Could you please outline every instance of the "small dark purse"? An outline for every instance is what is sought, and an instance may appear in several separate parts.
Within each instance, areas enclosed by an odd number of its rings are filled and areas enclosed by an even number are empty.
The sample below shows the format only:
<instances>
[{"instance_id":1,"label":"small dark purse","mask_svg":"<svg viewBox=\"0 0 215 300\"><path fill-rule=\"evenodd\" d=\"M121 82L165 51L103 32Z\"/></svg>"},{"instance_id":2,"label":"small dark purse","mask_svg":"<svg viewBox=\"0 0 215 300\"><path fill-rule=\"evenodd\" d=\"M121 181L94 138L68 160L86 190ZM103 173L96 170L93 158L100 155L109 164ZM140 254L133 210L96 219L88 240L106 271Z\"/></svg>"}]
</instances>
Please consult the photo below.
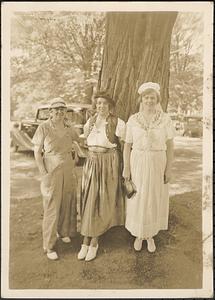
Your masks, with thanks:
<instances>
[{"instance_id":1,"label":"small dark purse","mask_svg":"<svg viewBox=\"0 0 215 300\"><path fill-rule=\"evenodd\" d=\"M123 180L123 190L127 198L129 199L137 192L135 184L133 183L131 179L129 180Z\"/></svg>"}]
</instances>

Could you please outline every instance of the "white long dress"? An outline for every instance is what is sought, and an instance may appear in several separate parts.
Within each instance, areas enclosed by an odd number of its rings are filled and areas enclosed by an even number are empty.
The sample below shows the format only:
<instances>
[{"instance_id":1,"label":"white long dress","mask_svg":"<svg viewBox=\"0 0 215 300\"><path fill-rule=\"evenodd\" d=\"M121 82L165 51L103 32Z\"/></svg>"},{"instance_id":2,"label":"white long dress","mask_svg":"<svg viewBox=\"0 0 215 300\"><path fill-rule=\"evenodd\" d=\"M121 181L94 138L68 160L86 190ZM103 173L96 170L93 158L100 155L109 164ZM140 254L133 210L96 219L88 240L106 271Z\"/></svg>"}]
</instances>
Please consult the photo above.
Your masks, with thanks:
<instances>
[{"instance_id":1,"label":"white long dress","mask_svg":"<svg viewBox=\"0 0 215 300\"><path fill-rule=\"evenodd\" d=\"M125 226L133 236L144 239L154 236L161 230L168 230L169 200L169 184L164 184L164 173L166 165L166 141L173 138L175 135L175 130L169 115L158 110L152 122L147 126L143 116L141 112L135 114L130 117L126 125L126 143L132 143L132 147L130 160L131 170L131 177L137 189L137 193L130 199L126 199L126 219Z\"/></svg>"}]
</instances>

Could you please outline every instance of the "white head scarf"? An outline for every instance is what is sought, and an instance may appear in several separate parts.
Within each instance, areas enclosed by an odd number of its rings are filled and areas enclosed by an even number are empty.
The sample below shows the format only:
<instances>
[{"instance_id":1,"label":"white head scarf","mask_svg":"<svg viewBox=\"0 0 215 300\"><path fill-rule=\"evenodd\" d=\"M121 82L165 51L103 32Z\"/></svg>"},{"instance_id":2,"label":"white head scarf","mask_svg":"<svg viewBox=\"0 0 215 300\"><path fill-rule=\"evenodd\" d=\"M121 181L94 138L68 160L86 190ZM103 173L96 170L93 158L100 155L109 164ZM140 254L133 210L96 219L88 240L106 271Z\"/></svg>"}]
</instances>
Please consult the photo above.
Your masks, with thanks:
<instances>
[{"instance_id":1,"label":"white head scarf","mask_svg":"<svg viewBox=\"0 0 215 300\"><path fill-rule=\"evenodd\" d=\"M141 95L145 90L149 89L153 89L158 93L160 94L160 85L157 83L151 82L147 82L145 83L144 83L140 86L138 90L138 94L140 94Z\"/></svg>"},{"instance_id":2,"label":"white head scarf","mask_svg":"<svg viewBox=\"0 0 215 300\"><path fill-rule=\"evenodd\" d=\"M144 91L148 89L152 89L155 90L160 96L160 85L157 83L151 82L148 82L144 83L140 86L138 90L138 94L141 95ZM163 112L162 106L161 106L160 102L158 102L156 108L157 111L159 111Z\"/></svg>"}]
</instances>

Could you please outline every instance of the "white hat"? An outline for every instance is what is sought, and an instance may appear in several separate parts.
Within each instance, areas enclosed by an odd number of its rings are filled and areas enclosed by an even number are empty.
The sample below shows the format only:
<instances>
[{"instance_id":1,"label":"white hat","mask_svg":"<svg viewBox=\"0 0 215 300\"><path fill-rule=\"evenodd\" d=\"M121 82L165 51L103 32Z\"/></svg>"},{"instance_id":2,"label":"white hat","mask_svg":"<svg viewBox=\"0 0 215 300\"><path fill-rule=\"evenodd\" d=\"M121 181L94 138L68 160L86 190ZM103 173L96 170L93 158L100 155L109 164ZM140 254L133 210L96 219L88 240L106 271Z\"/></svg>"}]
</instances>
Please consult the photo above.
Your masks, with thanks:
<instances>
[{"instance_id":1,"label":"white hat","mask_svg":"<svg viewBox=\"0 0 215 300\"><path fill-rule=\"evenodd\" d=\"M157 83L149 82L145 82L147 83L144 83L140 86L138 90L138 94L142 94L145 90L149 89L153 89L157 92L160 93L160 85Z\"/></svg>"}]
</instances>

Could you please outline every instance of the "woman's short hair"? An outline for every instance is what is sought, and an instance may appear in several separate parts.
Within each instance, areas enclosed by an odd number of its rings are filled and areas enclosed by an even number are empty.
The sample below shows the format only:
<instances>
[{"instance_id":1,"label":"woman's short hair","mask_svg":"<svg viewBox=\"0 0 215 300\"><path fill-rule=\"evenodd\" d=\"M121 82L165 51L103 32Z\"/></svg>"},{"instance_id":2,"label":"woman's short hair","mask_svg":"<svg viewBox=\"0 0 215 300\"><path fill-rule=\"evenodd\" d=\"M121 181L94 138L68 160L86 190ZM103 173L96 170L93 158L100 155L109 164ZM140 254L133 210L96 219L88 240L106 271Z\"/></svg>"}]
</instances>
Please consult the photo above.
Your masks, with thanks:
<instances>
[{"instance_id":1,"label":"woman's short hair","mask_svg":"<svg viewBox=\"0 0 215 300\"><path fill-rule=\"evenodd\" d=\"M111 107L114 107L115 105L115 103L108 93L104 91L99 91L95 94L94 98L97 103L97 100L98 98L102 98L106 100Z\"/></svg>"}]
</instances>

